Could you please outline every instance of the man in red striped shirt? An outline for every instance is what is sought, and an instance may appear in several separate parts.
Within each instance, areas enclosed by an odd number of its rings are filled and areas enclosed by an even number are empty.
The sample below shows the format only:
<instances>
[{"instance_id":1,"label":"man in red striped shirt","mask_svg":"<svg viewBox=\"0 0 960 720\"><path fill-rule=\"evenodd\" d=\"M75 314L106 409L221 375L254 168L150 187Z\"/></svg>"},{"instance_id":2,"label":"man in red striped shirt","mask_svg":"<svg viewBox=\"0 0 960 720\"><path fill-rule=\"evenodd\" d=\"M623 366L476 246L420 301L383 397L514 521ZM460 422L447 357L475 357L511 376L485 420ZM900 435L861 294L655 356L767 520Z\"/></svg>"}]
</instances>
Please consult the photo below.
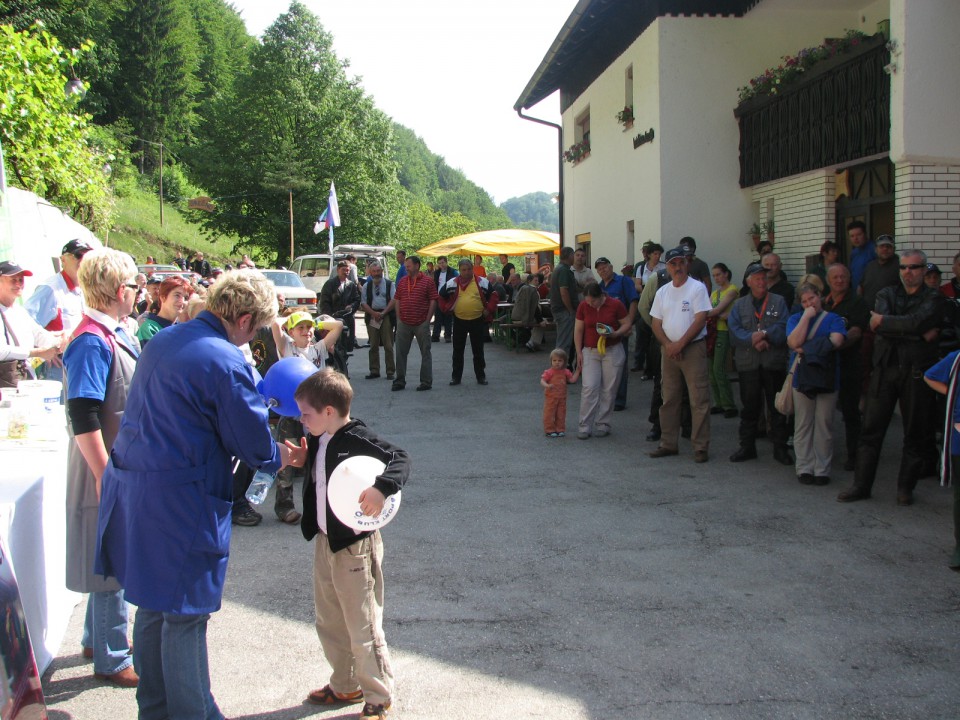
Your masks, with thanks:
<instances>
[{"instance_id":1,"label":"man in red striped shirt","mask_svg":"<svg viewBox=\"0 0 960 720\"><path fill-rule=\"evenodd\" d=\"M396 304L398 318L395 345L396 377L391 389L395 391L404 390L406 383L407 356L414 338L416 338L421 354L420 383L416 389L421 392L432 388L432 363L430 330L429 323L434 314L438 296L436 287L432 277L421 273L421 260L416 256L406 257L404 264L407 274L397 281L394 298L384 312L389 312Z\"/></svg>"}]
</instances>

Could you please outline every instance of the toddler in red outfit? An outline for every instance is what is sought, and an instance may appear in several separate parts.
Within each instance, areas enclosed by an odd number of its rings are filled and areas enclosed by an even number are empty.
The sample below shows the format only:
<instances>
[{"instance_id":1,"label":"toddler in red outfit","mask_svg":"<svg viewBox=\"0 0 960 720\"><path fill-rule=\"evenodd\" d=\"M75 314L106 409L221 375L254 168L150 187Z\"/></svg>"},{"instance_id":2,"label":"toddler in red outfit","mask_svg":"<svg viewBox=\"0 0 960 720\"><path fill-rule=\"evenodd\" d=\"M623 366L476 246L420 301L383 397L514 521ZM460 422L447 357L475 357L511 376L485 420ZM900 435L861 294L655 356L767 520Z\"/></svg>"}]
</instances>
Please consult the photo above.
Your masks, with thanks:
<instances>
[{"instance_id":1,"label":"toddler in red outfit","mask_svg":"<svg viewBox=\"0 0 960 720\"><path fill-rule=\"evenodd\" d=\"M544 432L547 437L565 437L565 432L567 389L567 385L576 382L580 372L579 367L574 374L567 367L568 355L563 349L555 349L550 353L551 367L543 372L540 383L544 388L544 407L543 414Z\"/></svg>"}]
</instances>

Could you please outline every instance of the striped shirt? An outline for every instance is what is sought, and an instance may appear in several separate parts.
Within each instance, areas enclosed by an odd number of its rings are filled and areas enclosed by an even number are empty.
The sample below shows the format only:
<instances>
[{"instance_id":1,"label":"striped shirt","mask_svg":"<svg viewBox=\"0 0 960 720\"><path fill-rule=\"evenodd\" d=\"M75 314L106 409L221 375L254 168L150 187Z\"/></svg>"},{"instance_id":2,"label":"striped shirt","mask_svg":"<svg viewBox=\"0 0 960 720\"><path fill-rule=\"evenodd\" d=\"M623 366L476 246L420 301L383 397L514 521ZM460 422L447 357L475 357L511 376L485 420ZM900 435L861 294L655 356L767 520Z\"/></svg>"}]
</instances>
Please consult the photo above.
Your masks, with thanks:
<instances>
[{"instance_id":1,"label":"striped shirt","mask_svg":"<svg viewBox=\"0 0 960 720\"><path fill-rule=\"evenodd\" d=\"M397 301L399 318L401 322L407 325L420 325L429 319L431 303L437 300L438 294L432 278L421 273L414 276L407 275L400 279L396 284L395 296Z\"/></svg>"}]
</instances>

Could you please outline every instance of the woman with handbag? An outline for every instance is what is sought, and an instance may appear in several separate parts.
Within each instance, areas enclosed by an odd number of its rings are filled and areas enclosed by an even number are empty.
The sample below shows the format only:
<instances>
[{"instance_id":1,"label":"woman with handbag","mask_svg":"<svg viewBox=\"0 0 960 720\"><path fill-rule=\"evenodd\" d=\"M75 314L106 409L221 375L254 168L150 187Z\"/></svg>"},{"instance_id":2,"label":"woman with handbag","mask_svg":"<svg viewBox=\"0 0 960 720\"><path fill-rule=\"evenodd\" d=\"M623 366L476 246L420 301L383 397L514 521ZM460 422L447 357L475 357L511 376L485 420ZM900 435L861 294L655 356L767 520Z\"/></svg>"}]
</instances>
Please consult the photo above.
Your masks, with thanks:
<instances>
[{"instance_id":1,"label":"woman with handbag","mask_svg":"<svg viewBox=\"0 0 960 720\"><path fill-rule=\"evenodd\" d=\"M843 343L846 334L845 323L840 316L823 311L820 291L812 284L802 284L798 291L802 311L791 316L787 323L787 343L792 352L791 362L793 380L792 393L795 412L794 449L796 460L795 465L799 482L808 485L825 485L829 483L833 452L833 419L839 383L839 370L836 351Z\"/></svg>"},{"instance_id":2,"label":"woman with handbag","mask_svg":"<svg viewBox=\"0 0 960 720\"><path fill-rule=\"evenodd\" d=\"M712 308L708 313L708 354L711 354L710 367L710 378L711 392L714 402L710 414L723 414L725 418L736 418L738 414L727 372L727 365L730 346L729 331L727 321L733 302L739 298L738 288L731 283L732 273L724 263L716 263L712 269L714 286L710 297ZM711 348L710 335L716 337ZM715 328L711 332L711 324Z\"/></svg>"}]
</instances>

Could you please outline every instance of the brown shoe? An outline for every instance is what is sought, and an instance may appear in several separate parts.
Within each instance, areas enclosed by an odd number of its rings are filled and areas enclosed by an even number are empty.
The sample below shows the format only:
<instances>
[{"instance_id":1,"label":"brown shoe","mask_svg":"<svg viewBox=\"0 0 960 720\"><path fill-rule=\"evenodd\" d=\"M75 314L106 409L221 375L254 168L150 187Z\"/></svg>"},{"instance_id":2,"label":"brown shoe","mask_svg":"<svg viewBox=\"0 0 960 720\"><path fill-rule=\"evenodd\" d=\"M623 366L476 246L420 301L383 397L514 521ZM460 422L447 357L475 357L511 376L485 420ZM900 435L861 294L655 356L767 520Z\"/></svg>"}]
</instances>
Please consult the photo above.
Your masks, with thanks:
<instances>
[{"instance_id":1,"label":"brown shoe","mask_svg":"<svg viewBox=\"0 0 960 720\"><path fill-rule=\"evenodd\" d=\"M82 657L85 659L93 659L94 655L93 649L90 647L82 647Z\"/></svg>"},{"instance_id":2,"label":"brown shoe","mask_svg":"<svg viewBox=\"0 0 960 720\"><path fill-rule=\"evenodd\" d=\"M913 504L914 500L913 496L912 491L900 491L897 495L897 499L896 501L898 506L909 506Z\"/></svg>"},{"instance_id":3,"label":"brown shoe","mask_svg":"<svg viewBox=\"0 0 960 720\"><path fill-rule=\"evenodd\" d=\"M675 456L679 454L679 451L676 449L671 449L661 446L655 450L649 453L649 457L654 458L659 458L669 456Z\"/></svg>"},{"instance_id":4,"label":"brown shoe","mask_svg":"<svg viewBox=\"0 0 960 720\"><path fill-rule=\"evenodd\" d=\"M375 705L371 703L365 703L362 711L359 717L362 720L386 720L388 716L387 712L391 705L389 701L383 704Z\"/></svg>"},{"instance_id":5,"label":"brown shoe","mask_svg":"<svg viewBox=\"0 0 960 720\"><path fill-rule=\"evenodd\" d=\"M333 691L329 684L309 693L305 702L316 705L331 705L356 704L363 701L363 694L361 690L343 694Z\"/></svg>"},{"instance_id":6,"label":"brown shoe","mask_svg":"<svg viewBox=\"0 0 960 720\"><path fill-rule=\"evenodd\" d=\"M838 494L837 499L838 502L853 502L868 499L871 497L870 492L857 487L858 486L853 486Z\"/></svg>"},{"instance_id":7,"label":"brown shoe","mask_svg":"<svg viewBox=\"0 0 960 720\"><path fill-rule=\"evenodd\" d=\"M110 683L122 688L135 688L138 686L139 678L132 665L118 672L108 675L106 674L94 673L94 677L99 680Z\"/></svg>"},{"instance_id":8,"label":"brown shoe","mask_svg":"<svg viewBox=\"0 0 960 720\"><path fill-rule=\"evenodd\" d=\"M277 512L278 519L287 524L295 524L299 522L302 516L302 514L294 509L290 509Z\"/></svg>"},{"instance_id":9,"label":"brown shoe","mask_svg":"<svg viewBox=\"0 0 960 720\"><path fill-rule=\"evenodd\" d=\"M708 452L704 450L699 450L694 452L694 463L704 463L708 462Z\"/></svg>"}]
</instances>

